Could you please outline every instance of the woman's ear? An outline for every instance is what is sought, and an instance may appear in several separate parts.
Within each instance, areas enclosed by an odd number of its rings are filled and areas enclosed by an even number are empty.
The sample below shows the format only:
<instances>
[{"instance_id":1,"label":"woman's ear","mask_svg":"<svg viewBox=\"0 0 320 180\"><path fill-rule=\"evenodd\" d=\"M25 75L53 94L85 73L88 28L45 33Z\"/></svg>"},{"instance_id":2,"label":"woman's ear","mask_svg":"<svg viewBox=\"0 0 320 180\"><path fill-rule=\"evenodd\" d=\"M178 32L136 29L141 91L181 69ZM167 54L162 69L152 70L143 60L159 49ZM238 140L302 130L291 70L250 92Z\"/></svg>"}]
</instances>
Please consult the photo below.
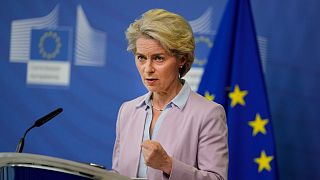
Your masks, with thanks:
<instances>
[{"instance_id":1,"label":"woman's ear","mask_svg":"<svg viewBox=\"0 0 320 180\"><path fill-rule=\"evenodd\" d=\"M186 58L184 57L183 56L180 60L179 68L182 68L186 63Z\"/></svg>"},{"instance_id":2,"label":"woman's ear","mask_svg":"<svg viewBox=\"0 0 320 180\"><path fill-rule=\"evenodd\" d=\"M187 66L186 58L184 57L183 57L178 61L180 61L179 66L179 76L180 80L185 74L185 70L187 69L186 65Z\"/></svg>"}]
</instances>

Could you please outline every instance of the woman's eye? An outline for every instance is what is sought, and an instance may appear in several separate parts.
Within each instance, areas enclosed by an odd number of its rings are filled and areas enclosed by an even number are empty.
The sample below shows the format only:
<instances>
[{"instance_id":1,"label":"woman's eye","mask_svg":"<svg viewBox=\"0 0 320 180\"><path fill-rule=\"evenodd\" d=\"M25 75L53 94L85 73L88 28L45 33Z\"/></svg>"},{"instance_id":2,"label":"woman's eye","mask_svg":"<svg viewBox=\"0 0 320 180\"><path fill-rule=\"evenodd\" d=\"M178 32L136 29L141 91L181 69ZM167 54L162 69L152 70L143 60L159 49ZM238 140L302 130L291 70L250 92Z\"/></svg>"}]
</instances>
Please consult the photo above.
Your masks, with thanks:
<instances>
[{"instance_id":1,"label":"woman's eye","mask_svg":"<svg viewBox=\"0 0 320 180\"><path fill-rule=\"evenodd\" d=\"M160 62L164 61L164 57L158 56L156 58L155 56L155 61Z\"/></svg>"},{"instance_id":2,"label":"woman's eye","mask_svg":"<svg viewBox=\"0 0 320 180\"><path fill-rule=\"evenodd\" d=\"M142 56L138 55L137 57L136 55L136 59L140 61L142 61L146 59Z\"/></svg>"}]
</instances>

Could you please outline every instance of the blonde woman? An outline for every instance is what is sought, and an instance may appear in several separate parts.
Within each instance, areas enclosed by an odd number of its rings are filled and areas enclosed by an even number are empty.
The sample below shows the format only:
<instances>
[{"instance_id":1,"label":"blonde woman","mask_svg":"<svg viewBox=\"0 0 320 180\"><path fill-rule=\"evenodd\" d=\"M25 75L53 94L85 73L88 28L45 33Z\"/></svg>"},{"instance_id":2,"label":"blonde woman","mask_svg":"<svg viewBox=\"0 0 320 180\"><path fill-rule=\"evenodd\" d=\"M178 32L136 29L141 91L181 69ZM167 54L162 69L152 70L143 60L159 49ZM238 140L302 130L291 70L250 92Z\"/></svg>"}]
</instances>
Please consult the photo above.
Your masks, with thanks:
<instances>
[{"instance_id":1,"label":"blonde woman","mask_svg":"<svg viewBox=\"0 0 320 180\"><path fill-rule=\"evenodd\" d=\"M128 41L128 50L134 52L135 62L143 83L149 92L146 94L131 101L123 103L119 111L117 122L116 137L113 155L113 170L123 175L133 178L147 178L151 180L166 179L178 180L213 179L227 179L228 154L226 118L223 106L206 99L191 90L187 82L181 78L190 70L194 57L195 44L192 29L186 20L181 16L162 9L152 9L143 14L141 18L132 23L126 31L126 37Z\"/></svg>"}]
</instances>

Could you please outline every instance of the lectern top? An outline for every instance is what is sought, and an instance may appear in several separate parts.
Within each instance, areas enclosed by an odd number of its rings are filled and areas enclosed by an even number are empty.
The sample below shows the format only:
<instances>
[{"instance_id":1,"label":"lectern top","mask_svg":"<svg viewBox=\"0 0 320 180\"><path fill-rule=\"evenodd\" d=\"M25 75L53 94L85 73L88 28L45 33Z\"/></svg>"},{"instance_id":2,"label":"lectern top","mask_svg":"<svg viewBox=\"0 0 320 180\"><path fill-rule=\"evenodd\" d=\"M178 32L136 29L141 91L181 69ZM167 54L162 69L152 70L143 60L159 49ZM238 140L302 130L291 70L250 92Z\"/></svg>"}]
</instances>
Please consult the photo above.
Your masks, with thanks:
<instances>
[{"instance_id":1,"label":"lectern top","mask_svg":"<svg viewBox=\"0 0 320 180\"><path fill-rule=\"evenodd\" d=\"M14 166L18 166L34 168L44 169L62 172L86 177L92 179L101 179L110 180L108 179L117 180L129 180L129 178L120 175L97 167L91 166L87 164L58 158L41 155L32 154L24 153L0 153L0 167Z\"/></svg>"}]
</instances>

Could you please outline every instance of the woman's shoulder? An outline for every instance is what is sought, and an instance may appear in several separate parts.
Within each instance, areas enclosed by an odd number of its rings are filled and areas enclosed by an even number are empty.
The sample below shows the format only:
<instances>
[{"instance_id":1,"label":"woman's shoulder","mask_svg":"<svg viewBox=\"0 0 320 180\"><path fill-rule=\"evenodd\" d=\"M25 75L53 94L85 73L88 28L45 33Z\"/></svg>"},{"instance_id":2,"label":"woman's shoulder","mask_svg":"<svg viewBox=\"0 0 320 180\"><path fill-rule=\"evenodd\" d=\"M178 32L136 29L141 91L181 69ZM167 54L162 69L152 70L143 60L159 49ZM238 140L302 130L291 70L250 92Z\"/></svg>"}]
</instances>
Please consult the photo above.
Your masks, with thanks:
<instances>
[{"instance_id":1,"label":"woman's shoulder","mask_svg":"<svg viewBox=\"0 0 320 180\"><path fill-rule=\"evenodd\" d=\"M148 94L144 94L144 95L138 97L131 100L130 100L123 102L122 107L121 105L121 109L130 109L137 108L144 105L143 104L143 103L145 99Z\"/></svg>"},{"instance_id":2,"label":"woman's shoulder","mask_svg":"<svg viewBox=\"0 0 320 180\"><path fill-rule=\"evenodd\" d=\"M192 91L190 93L190 102L200 104L198 105L209 106L221 106L221 105L213 101L211 101L207 99L201 95L196 92Z\"/></svg>"},{"instance_id":3,"label":"woman's shoulder","mask_svg":"<svg viewBox=\"0 0 320 180\"><path fill-rule=\"evenodd\" d=\"M213 101L211 101L207 99L201 95L195 92L191 91L190 94L189 99L187 103L192 109L199 111L199 110L203 112L208 111L216 110L220 111L224 111L224 110L223 106Z\"/></svg>"},{"instance_id":4,"label":"woman's shoulder","mask_svg":"<svg viewBox=\"0 0 320 180\"><path fill-rule=\"evenodd\" d=\"M197 117L196 120L202 119L201 123L205 125L209 123L213 123L215 124L218 122L225 124L226 122L226 116L225 111L223 106L213 101L211 101L207 99L199 94L195 92L191 92L185 108L184 111L188 113L190 115L188 116Z\"/></svg>"}]
</instances>

